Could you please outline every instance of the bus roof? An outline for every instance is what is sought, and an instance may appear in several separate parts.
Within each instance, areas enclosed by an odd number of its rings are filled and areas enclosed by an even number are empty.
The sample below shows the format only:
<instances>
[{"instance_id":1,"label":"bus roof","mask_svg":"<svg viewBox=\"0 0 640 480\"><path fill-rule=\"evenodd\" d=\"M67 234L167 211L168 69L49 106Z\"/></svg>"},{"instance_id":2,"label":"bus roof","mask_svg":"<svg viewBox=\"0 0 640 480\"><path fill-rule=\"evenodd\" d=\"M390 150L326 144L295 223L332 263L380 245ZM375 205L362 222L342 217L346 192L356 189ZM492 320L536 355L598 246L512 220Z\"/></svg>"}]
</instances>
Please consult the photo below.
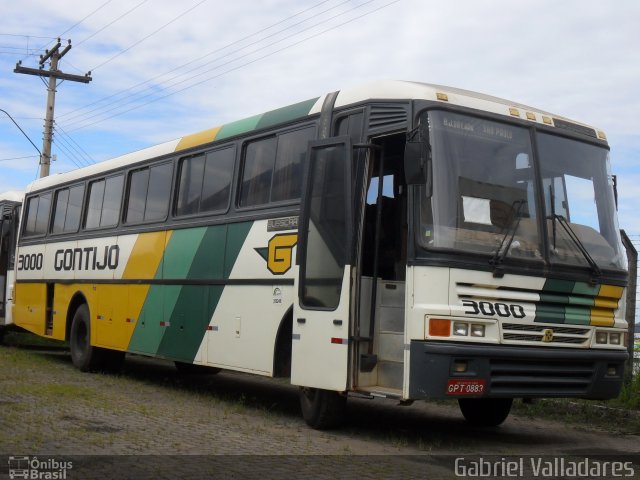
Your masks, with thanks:
<instances>
[{"instance_id":1,"label":"bus roof","mask_svg":"<svg viewBox=\"0 0 640 480\"><path fill-rule=\"evenodd\" d=\"M24 193L19 191L8 191L4 192L0 192L0 202L4 202L5 201L21 203L24 195Z\"/></svg>"},{"instance_id":2,"label":"bus roof","mask_svg":"<svg viewBox=\"0 0 640 480\"><path fill-rule=\"evenodd\" d=\"M127 154L86 167L36 180L27 187L27 192L44 189L52 186L138 163L148 159L231 137L293 120L320 113L326 95L216 127ZM334 107L338 108L371 100L428 100L466 107L511 117L515 116L535 122L553 125L553 119L559 119L593 129L593 127L542 111L538 109L507 100L457 88L409 81L379 81L362 86L339 91ZM598 131L599 138L605 138L603 133Z\"/></svg>"}]
</instances>

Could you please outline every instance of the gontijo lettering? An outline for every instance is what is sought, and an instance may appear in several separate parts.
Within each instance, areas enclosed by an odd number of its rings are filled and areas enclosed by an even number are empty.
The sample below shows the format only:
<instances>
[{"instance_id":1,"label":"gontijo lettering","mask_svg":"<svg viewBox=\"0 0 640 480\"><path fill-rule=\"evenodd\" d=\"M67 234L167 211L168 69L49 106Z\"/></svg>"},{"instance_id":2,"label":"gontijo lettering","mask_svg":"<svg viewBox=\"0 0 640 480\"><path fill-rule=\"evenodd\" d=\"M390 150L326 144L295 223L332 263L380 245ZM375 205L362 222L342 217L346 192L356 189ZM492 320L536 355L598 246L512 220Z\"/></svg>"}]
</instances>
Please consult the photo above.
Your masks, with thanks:
<instances>
[{"instance_id":1,"label":"gontijo lettering","mask_svg":"<svg viewBox=\"0 0 640 480\"><path fill-rule=\"evenodd\" d=\"M109 245L104 247L104 250L98 251L98 247L91 247L67 249L60 249L55 252L54 263L54 269L57 271L66 270L64 271L75 270L106 270L104 269L114 270L118 267L119 257L119 245Z\"/></svg>"}]
</instances>

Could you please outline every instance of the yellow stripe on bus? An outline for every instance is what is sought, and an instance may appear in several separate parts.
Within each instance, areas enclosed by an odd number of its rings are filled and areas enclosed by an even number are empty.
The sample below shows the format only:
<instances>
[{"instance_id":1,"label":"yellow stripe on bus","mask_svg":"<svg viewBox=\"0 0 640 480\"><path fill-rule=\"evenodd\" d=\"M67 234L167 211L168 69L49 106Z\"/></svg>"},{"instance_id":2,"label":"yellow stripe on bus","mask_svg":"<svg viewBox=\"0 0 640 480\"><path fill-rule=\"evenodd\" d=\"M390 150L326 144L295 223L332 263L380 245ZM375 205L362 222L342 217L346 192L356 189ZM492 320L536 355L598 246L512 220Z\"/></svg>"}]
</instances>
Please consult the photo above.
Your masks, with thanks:
<instances>
[{"instance_id":1,"label":"yellow stripe on bus","mask_svg":"<svg viewBox=\"0 0 640 480\"><path fill-rule=\"evenodd\" d=\"M615 323L614 314L613 310L604 308L599 308L595 307L591 308L590 317L590 325L594 326L607 327L613 327Z\"/></svg>"},{"instance_id":2,"label":"yellow stripe on bus","mask_svg":"<svg viewBox=\"0 0 640 480\"><path fill-rule=\"evenodd\" d=\"M131 254L123 273L122 279L152 279L155 275L164 253L165 248L171 237L171 231L163 231L159 232L142 233L138 235Z\"/></svg>"},{"instance_id":3,"label":"yellow stripe on bus","mask_svg":"<svg viewBox=\"0 0 640 480\"><path fill-rule=\"evenodd\" d=\"M97 315L92 319L92 323L98 332L96 345L123 351L128 347L149 289L150 284L142 284L106 285L97 285L99 302ZM171 231L164 231L139 234L122 276L123 280L130 279L149 280L154 278L161 263L165 249L171 237Z\"/></svg>"},{"instance_id":4,"label":"yellow stripe on bus","mask_svg":"<svg viewBox=\"0 0 640 480\"><path fill-rule=\"evenodd\" d=\"M222 127L217 127L186 136L181 138L175 150L176 151L184 150L193 147L197 146L214 141L218 133Z\"/></svg>"},{"instance_id":5,"label":"yellow stripe on bus","mask_svg":"<svg viewBox=\"0 0 640 480\"><path fill-rule=\"evenodd\" d=\"M595 299L595 306L598 307L615 309L618 307L618 303L623 293L623 287L618 286L606 285L602 285Z\"/></svg>"}]
</instances>

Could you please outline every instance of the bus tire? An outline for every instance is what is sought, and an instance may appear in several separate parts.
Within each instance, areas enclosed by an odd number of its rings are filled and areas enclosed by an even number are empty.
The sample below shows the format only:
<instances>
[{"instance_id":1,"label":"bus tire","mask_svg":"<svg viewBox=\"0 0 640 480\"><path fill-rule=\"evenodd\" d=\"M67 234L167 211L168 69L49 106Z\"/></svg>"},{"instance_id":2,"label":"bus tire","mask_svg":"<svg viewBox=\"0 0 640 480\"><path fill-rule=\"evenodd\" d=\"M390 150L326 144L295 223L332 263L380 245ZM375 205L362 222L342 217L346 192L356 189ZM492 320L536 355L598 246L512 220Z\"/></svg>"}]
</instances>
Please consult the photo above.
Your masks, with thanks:
<instances>
[{"instance_id":1,"label":"bus tire","mask_svg":"<svg viewBox=\"0 0 640 480\"><path fill-rule=\"evenodd\" d=\"M72 362L76 368L84 372L98 370L103 367L105 358L105 351L90 344L90 319L88 305L82 304L77 309L73 317L70 334L70 347Z\"/></svg>"},{"instance_id":2,"label":"bus tire","mask_svg":"<svg viewBox=\"0 0 640 480\"><path fill-rule=\"evenodd\" d=\"M509 398L460 398L458 400L460 409L467 422L474 426L487 427L497 426L504 422L510 413L513 399Z\"/></svg>"},{"instance_id":3,"label":"bus tire","mask_svg":"<svg viewBox=\"0 0 640 480\"><path fill-rule=\"evenodd\" d=\"M184 362L176 361L174 363L176 368L180 374L205 374L214 375L220 372L222 370L219 368L211 367Z\"/></svg>"},{"instance_id":4,"label":"bus tire","mask_svg":"<svg viewBox=\"0 0 640 480\"><path fill-rule=\"evenodd\" d=\"M302 415L306 423L311 427L319 430L336 428L342 425L344 421L346 409L347 396L343 395L338 392L306 387L300 387L300 402Z\"/></svg>"}]
</instances>

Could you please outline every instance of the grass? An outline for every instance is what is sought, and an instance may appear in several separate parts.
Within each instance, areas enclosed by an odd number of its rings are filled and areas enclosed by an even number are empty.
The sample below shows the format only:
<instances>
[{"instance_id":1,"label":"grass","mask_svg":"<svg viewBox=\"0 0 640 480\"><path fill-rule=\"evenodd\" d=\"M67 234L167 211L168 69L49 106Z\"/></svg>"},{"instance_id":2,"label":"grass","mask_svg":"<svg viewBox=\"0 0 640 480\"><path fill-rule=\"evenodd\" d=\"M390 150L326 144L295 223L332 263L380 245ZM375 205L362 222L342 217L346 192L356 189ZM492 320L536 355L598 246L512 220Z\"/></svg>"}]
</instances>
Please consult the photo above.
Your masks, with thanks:
<instances>
[{"instance_id":1,"label":"grass","mask_svg":"<svg viewBox=\"0 0 640 480\"><path fill-rule=\"evenodd\" d=\"M624 384L619 397L612 401L612 404L621 408L625 408L638 410L640 415L640 372L637 372L630 382Z\"/></svg>"},{"instance_id":2,"label":"grass","mask_svg":"<svg viewBox=\"0 0 640 480\"><path fill-rule=\"evenodd\" d=\"M7 346L32 347L68 348L67 342L59 341L36 335L23 331L13 331L11 330L6 332L2 343Z\"/></svg>"},{"instance_id":3,"label":"grass","mask_svg":"<svg viewBox=\"0 0 640 480\"><path fill-rule=\"evenodd\" d=\"M595 429L614 433L640 435L640 411L621 406L619 398L608 402L577 399L541 399L530 403L515 402L511 412L533 418L540 418L564 422L578 428Z\"/></svg>"}]
</instances>

